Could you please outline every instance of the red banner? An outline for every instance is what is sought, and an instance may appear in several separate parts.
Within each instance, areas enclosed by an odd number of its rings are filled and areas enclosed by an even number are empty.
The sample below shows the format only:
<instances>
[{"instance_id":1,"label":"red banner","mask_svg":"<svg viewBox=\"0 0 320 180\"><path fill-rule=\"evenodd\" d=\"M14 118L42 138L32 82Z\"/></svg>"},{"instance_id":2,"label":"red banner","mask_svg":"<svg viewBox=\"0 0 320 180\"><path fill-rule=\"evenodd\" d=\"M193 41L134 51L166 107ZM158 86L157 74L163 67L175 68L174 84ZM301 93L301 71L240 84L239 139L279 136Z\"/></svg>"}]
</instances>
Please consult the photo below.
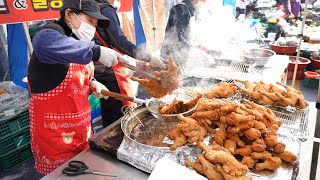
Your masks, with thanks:
<instances>
[{"instance_id":1,"label":"red banner","mask_svg":"<svg viewBox=\"0 0 320 180\"><path fill-rule=\"evenodd\" d=\"M63 4L63 0L0 0L0 24L6 24L22 22L40 20L59 18L60 14L59 10L62 6Z\"/></svg>"},{"instance_id":2,"label":"red banner","mask_svg":"<svg viewBox=\"0 0 320 180\"><path fill-rule=\"evenodd\" d=\"M121 5L119 9L118 8L118 12L131 12L132 10L133 4L133 0L120 0Z\"/></svg>"}]
</instances>

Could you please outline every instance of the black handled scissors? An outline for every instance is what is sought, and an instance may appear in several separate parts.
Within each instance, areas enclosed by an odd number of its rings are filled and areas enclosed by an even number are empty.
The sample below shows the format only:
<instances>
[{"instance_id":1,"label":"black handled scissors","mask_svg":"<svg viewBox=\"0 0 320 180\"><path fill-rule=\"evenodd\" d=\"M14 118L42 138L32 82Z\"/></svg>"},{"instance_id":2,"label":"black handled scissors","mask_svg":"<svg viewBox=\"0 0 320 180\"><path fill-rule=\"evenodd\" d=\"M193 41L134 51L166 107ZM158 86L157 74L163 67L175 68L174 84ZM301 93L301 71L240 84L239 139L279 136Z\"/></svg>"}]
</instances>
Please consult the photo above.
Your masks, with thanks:
<instances>
[{"instance_id":1,"label":"black handled scissors","mask_svg":"<svg viewBox=\"0 0 320 180\"><path fill-rule=\"evenodd\" d=\"M84 162L80 161L71 161L68 163L68 167L65 167L62 171L62 173L68 176L75 176L83 174L91 174L104 176L117 177L116 175L104 173L102 172L98 172L91 169L89 169L89 168Z\"/></svg>"}]
</instances>

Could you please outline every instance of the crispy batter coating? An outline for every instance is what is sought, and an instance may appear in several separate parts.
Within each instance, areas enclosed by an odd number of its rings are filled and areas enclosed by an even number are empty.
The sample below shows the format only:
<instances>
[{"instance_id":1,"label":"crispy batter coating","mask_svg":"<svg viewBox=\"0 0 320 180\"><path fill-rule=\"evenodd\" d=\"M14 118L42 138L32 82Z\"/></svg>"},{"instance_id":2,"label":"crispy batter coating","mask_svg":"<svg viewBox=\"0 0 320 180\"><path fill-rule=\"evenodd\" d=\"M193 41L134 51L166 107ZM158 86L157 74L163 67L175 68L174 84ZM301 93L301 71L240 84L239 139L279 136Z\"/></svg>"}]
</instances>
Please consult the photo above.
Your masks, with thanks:
<instances>
[{"instance_id":1,"label":"crispy batter coating","mask_svg":"<svg viewBox=\"0 0 320 180\"><path fill-rule=\"evenodd\" d=\"M273 147L274 152L279 154L284 152L286 147L287 146L283 143L279 142Z\"/></svg>"},{"instance_id":2,"label":"crispy batter coating","mask_svg":"<svg viewBox=\"0 0 320 180\"><path fill-rule=\"evenodd\" d=\"M265 151L267 147L263 139L259 139L255 140L252 144L252 150L256 152L261 152Z\"/></svg>"},{"instance_id":3,"label":"crispy batter coating","mask_svg":"<svg viewBox=\"0 0 320 180\"><path fill-rule=\"evenodd\" d=\"M136 81L143 86L151 97L160 98L166 95L171 93L178 88L179 88L178 68L176 65L173 61L174 60L169 60L168 63L168 70L159 71L155 71L154 74L160 78L154 79L150 79L144 78L146 79L140 79L135 77L131 77L131 80Z\"/></svg>"},{"instance_id":4,"label":"crispy batter coating","mask_svg":"<svg viewBox=\"0 0 320 180\"><path fill-rule=\"evenodd\" d=\"M284 152L276 155L284 161L289 163L294 164L297 162L297 156L292 153L293 152L288 151L284 151Z\"/></svg>"},{"instance_id":5,"label":"crispy batter coating","mask_svg":"<svg viewBox=\"0 0 320 180\"><path fill-rule=\"evenodd\" d=\"M280 167L281 163L281 159L278 157L275 156L271 157L266 158L266 160L262 163L257 163L255 167L257 168L255 169L259 171L264 169L271 170L275 171L276 170Z\"/></svg>"},{"instance_id":6,"label":"crispy batter coating","mask_svg":"<svg viewBox=\"0 0 320 180\"><path fill-rule=\"evenodd\" d=\"M229 97L233 95L237 92L237 87L234 83L230 83L222 82L214 85L213 86L209 92L204 93L204 97L205 96L210 99L215 98L225 98Z\"/></svg>"},{"instance_id":7,"label":"crispy batter coating","mask_svg":"<svg viewBox=\"0 0 320 180\"><path fill-rule=\"evenodd\" d=\"M263 152L254 152L251 154L252 158L256 159L257 160L263 160L267 159L267 158L272 156L271 153L267 152L269 151L265 151Z\"/></svg>"},{"instance_id":8,"label":"crispy batter coating","mask_svg":"<svg viewBox=\"0 0 320 180\"><path fill-rule=\"evenodd\" d=\"M216 151L207 146L201 142L197 144L199 148L205 151L204 155L206 159L208 159L211 163L216 164L220 164L225 172L233 176L240 176L245 175L248 171L249 169L244 165L236 160L234 156L230 154L223 151Z\"/></svg>"},{"instance_id":9,"label":"crispy batter coating","mask_svg":"<svg viewBox=\"0 0 320 180\"><path fill-rule=\"evenodd\" d=\"M259 161L255 159L250 156L244 156L241 162L249 168L253 168L254 166L254 165Z\"/></svg>"},{"instance_id":10,"label":"crispy batter coating","mask_svg":"<svg viewBox=\"0 0 320 180\"><path fill-rule=\"evenodd\" d=\"M205 176L210 180L222 180L224 179L222 175L220 173L216 171L214 165L204 157L205 156L201 154L197 156L198 161L201 163L204 171Z\"/></svg>"}]
</instances>

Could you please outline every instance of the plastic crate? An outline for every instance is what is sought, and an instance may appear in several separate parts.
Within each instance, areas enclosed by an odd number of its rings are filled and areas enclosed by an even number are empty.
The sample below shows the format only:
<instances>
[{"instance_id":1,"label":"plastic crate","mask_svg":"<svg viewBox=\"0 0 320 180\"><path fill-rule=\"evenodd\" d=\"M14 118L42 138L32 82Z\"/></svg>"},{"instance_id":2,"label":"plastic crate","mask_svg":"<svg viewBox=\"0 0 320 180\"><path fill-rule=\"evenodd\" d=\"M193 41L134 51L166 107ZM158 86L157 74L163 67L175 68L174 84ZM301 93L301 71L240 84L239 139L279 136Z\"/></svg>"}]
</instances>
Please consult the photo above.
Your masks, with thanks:
<instances>
[{"instance_id":1,"label":"plastic crate","mask_svg":"<svg viewBox=\"0 0 320 180\"><path fill-rule=\"evenodd\" d=\"M4 89L7 93L1 94L0 97L0 120L3 119L7 119L17 114L24 110L28 105L29 99L29 94L27 90L21 87L14 84L13 82L6 81L0 83L0 89Z\"/></svg>"},{"instance_id":2,"label":"plastic crate","mask_svg":"<svg viewBox=\"0 0 320 180\"><path fill-rule=\"evenodd\" d=\"M28 108L24 110L24 111L17 115L9 119L5 120L0 120L0 137L2 137L12 133L17 132L25 128L25 127L29 127L29 113Z\"/></svg>"},{"instance_id":3,"label":"plastic crate","mask_svg":"<svg viewBox=\"0 0 320 180\"><path fill-rule=\"evenodd\" d=\"M19 148L29 143L30 143L30 131L29 127L25 127L22 131L10 134L0 139L0 154L5 154L11 151Z\"/></svg>"},{"instance_id":4,"label":"plastic crate","mask_svg":"<svg viewBox=\"0 0 320 180\"><path fill-rule=\"evenodd\" d=\"M30 143L18 149L12 151L6 154L0 156L0 170L3 171L9 171L13 168L19 165L26 160L31 158L32 156L31 148Z\"/></svg>"},{"instance_id":5,"label":"plastic crate","mask_svg":"<svg viewBox=\"0 0 320 180\"><path fill-rule=\"evenodd\" d=\"M309 78L305 78L303 83L304 87L312 88L317 89L319 86L319 79Z\"/></svg>"}]
</instances>

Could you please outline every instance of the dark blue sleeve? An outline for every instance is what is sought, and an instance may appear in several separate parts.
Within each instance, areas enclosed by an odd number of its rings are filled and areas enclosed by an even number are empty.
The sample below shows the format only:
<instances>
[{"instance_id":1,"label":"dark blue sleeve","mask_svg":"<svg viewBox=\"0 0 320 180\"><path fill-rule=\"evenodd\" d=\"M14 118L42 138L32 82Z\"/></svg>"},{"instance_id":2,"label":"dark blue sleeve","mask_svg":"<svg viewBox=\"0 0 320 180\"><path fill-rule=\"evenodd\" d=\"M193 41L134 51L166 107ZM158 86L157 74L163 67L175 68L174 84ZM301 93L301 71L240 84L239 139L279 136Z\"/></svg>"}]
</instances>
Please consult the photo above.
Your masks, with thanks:
<instances>
[{"instance_id":1,"label":"dark blue sleeve","mask_svg":"<svg viewBox=\"0 0 320 180\"><path fill-rule=\"evenodd\" d=\"M99 59L100 55L100 47L94 45L94 42L90 41L77 40L72 37L69 37L58 32L58 31L51 29L43 29L37 33L33 39L32 43L33 45L34 51L40 62L50 64L67 64L69 63L88 64L90 61Z\"/></svg>"},{"instance_id":2,"label":"dark blue sleeve","mask_svg":"<svg viewBox=\"0 0 320 180\"><path fill-rule=\"evenodd\" d=\"M134 49L135 51L136 47L132 42L130 42L124 34L121 28L120 29L120 24L115 10L111 7L108 6L103 9L102 14L106 17L110 19L110 25L108 28L108 29L112 35L117 41L121 47L122 47L127 51L133 54L134 54Z\"/></svg>"}]
</instances>

